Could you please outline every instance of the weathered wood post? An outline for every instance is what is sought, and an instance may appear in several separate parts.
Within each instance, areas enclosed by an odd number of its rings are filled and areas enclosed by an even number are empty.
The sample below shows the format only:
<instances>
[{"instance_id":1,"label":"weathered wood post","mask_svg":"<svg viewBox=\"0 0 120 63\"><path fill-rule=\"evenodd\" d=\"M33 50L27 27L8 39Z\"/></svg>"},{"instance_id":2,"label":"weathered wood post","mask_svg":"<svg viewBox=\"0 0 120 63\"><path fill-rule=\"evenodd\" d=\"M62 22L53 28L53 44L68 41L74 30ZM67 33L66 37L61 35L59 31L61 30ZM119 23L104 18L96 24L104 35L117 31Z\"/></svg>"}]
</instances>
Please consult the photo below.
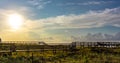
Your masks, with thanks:
<instances>
[{"instance_id":1,"label":"weathered wood post","mask_svg":"<svg viewBox=\"0 0 120 63\"><path fill-rule=\"evenodd\" d=\"M72 42L72 44L70 46L70 52L75 53L76 53L76 49L77 45L76 47L76 42Z\"/></svg>"},{"instance_id":2,"label":"weathered wood post","mask_svg":"<svg viewBox=\"0 0 120 63\"><path fill-rule=\"evenodd\" d=\"M57 54L56 53L56 47L54 46L52 46L53 51L53 55Z\"/></svg>"},{"instance_id":3,"label":"weathered wood post","mask_svg":"<svg viewBox=\"0 0 120 63\"><path fill-rule=\"evenodd\" d=\"M12 52L16 52L16 48L15 44L11 45L10 46L10 53L12 56Z\"/></svg>"},{"instance_id":4,"label":"weathered wood post","mask_svg":"<svg viewBox=\"0 0 120 63\"><path fill-rule=\"evenodd\" d=\"M0 42L1 44L2 40L0 37Z\"/></svg>"},{"instance_id":5,"label":"weathered wood post","mask_svg":"<svg viewBox=\"0 0 120 63\"><path fill-rule=\"evenodd\" d=\"M33 52L32 55L32 63L34 63L33 60L34 59L33 56Z\"/></svg>"}]
</instances>

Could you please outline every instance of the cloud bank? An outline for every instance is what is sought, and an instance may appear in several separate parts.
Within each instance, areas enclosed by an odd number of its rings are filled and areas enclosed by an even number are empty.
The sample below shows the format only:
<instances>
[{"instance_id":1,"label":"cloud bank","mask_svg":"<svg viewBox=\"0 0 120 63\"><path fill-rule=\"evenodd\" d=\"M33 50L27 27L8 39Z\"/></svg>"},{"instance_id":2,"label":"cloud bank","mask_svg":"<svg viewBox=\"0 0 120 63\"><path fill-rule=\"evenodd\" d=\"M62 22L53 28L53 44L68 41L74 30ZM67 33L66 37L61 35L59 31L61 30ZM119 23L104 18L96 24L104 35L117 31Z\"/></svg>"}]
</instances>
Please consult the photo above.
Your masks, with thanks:
<instances>
[{"instance_id":1,"label":"cloud bank","mask_svg":"<svg viewBox=\"0 0 120 63\"><path fill-rule=\"evenodd\" d=\"M45 18L36 20L25 19L25 21L23 27L22 26L21 31L17 32L16 34L12 32L10 32L10 28L7 23L5 19L6 14L9 14L10 10L3 10L1 9L0 11L3 13L0 13L0 34L4 36L5 37L9 37L14 35L15 36L21 36L21 40L22 39L27 37L28 38L32 39L32 38L36 39L35 37L41 37L42 33L44 36L48 36L47 33L43 32L47 29L61 29L76 28L84 29L85 28L96 28L103 27L108 25L111 26L120 27L120 7L116 7L118 8L107 9L107 7L105 10L93 11L92 10L86 13L82 14L74 15L76 14L63 15L52 17ZM87 39L92 39L96 40L96 36L97 38L105 39L118 40L120 35L120 33L119 33L115 35L104 34L104 38L103 38L103 34L101 33L97 34L88 34ZM24 36L23 38L22 36L23 34ZM14 36L13 38L15 38ZM36 38L38 39L40 38ZM92 37L94 38L91 38Z\"/></svg>"},{"instance_id":2,"label":"cloud bank","mask_svg":"<svg viewBox=\"0 0 120 63\"><path fill-rule=\"evenodd\" d=\"M72 40L75 41L120 41L120 32L113 34L109 34L97 33L91 34L93 33L88 33L87 35L83 37L79 37L71 36Z\"/></svg>"},{"instance_id":3,"label":"cloud bank","mask_svg":"<svg viewBox=\"0 0 120 63\"><path fill-rule=\"evenodd\" d=\"M99 10L101 11L90 11L84 14L77 15L73 14L68 15L64 15L53 17L46 18L42 19L36 20L36 22L44 24L43 25L43 29L44 27L47 28L88 28L101 27L109 25L113 26L120 27L120 14L119 10L120 12L120 7L116 8L110 9L101 10L103 11Z\"/></svg>"}]
</instances>

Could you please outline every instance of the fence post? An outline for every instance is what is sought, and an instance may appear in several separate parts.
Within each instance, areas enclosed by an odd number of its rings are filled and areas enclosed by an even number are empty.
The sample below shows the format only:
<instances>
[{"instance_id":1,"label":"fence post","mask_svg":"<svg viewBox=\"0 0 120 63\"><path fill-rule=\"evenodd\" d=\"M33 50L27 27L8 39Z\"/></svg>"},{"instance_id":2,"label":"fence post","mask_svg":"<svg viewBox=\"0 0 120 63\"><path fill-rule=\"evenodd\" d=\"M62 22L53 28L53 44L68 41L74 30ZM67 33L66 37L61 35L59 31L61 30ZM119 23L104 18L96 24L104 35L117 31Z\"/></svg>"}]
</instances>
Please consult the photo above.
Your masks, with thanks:
<instances>
[{"instance_id":1,"label":"fence post","mask_svg":"<svg viewBox=\"0 0 120 63\"><path fill-rule=\"evenodd\" d=\"M32 54L32 63L33 63L33 52Z\"/></svg>"}]
</instances>

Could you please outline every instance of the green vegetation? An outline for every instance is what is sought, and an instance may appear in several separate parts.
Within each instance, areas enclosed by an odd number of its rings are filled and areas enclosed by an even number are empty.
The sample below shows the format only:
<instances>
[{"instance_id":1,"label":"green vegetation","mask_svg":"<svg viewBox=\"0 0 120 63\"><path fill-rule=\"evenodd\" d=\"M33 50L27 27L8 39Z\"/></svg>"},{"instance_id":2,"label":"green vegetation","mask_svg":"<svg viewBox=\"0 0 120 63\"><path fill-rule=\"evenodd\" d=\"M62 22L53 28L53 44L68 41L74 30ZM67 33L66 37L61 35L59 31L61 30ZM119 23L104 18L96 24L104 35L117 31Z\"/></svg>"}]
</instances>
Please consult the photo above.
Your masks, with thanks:
<instances>
[{"instance_id":1,"label":"green vegetation","mask_svg":"<svg viewBox=\"0 0 120 63\"><path fill-rule=\"evenodd\" d=\"M28 46L30 45L23 46L22 45L19 47L15 47L20 50L22 50L23 49L28 51L22 51L10 52L2 53L1 51L0 56L0 63L120 63L120 48L108 48L102 47L104 48L96 47L82 47L72 48L74 49L70 48L70 49L65 46L43 46L39 47L41 46L39 45L34 46L36 45L31 46L33 45ZM32 50L35 49L39 49L39 51L30 51L32 48ZM48 50L45 50L46 49Z\"/></svg>"}]
</instances>

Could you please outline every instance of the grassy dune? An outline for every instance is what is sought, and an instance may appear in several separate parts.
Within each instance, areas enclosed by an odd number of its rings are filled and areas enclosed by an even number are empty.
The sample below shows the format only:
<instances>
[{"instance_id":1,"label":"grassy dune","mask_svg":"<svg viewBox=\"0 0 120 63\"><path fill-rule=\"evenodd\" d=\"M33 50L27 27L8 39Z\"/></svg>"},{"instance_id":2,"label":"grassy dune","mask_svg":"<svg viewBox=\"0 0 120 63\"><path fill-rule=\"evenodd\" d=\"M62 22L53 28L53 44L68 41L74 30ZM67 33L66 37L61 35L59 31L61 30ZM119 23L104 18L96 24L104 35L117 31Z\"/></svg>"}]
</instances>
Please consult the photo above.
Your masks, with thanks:
<instances>
[{"instance_id":1,"label":"grassy dune","mask_svg":"<svg viewBox=\"0 0 120 63\"><path fill-rule=\"evenodd\" d=\"M15 52L1 53L0 58L0 63L120 63L120 48L105 48L89 47L90 48L86 47L78 47L78 48L71 50L72 49L64 51L62 50L58 50L54 51L52 50L42 51L32 52L28 51L24 52ZM33 48L35 48L34 46Z\"/></svg>"}]
</instances>

